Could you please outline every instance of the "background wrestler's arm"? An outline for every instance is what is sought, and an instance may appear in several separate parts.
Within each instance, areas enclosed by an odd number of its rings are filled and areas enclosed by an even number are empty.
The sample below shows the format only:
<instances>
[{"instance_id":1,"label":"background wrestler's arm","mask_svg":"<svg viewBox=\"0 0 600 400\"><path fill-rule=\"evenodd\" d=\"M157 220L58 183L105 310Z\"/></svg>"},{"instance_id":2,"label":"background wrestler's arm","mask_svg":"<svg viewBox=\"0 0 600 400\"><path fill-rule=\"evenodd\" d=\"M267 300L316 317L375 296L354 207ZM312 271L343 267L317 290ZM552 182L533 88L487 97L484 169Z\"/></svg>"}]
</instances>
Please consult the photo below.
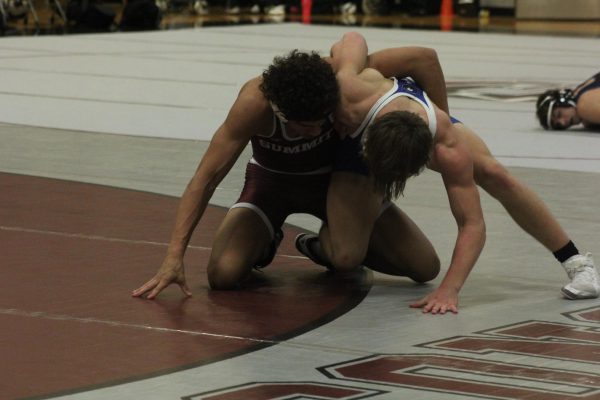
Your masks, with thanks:
<instances>
[{"instance_id":1,"label":"background wrestler's arm","mask_svg":"<svg viewBox=\"0 0 600 400\"><path fill-rule=\"evenodd\" d=\"M378 70L381 74L387 77L412 77L427 94L434 103L445 112L449 114L446 86L443 72L436 51L430 48L418 47L399 47L381 50L373 53L368 56L367 67Z\"/></svg>"},{"instance_id":2,"label":"background wrestler's arm","mask_svg":"<svg viewBox=\"0 0 600 400\"><path fill-rule=\"evenodd\" d=\"M147 299L152 299L171 283L177 283L186 295L192 295L185 282L183 261L184 255L193 232L204 212L209 201L218 185L227 174L238 158L250 139L250 135L258 131L253 120L262 113L256 103L255 89L246 85L241 91L223 124L218 128L198 166L196 171L187 186L181 198L176 215L167 253L156 275L140 287L132 292L133 297L138 297L148 293Z\"/></svg>"},{"instance_id":3,"label":"background wrestler's arm","mask_svg":"<svg viewBox=\"0 0 600 400\"><path fill-rule=\"evenodd\" d=\"M438 118L438 135L442 136L441 140L436 142L430 167L441 173L446 189L452 213L457 223L458 232L450 265L440 285L435 291L419 301L410 306L414 307L424 307L424 312L443 313L447 311L457 312L458 300L458 294L482 251L485 241L485 227L479 195L473 176L473 163L466 144L460 140L447 116L438 112L442 118Z\"/></svg>"},{"instance_id":4,"label":"background wrestler's arm","mask_svg":"<svg viewBox=\"0 0 600 400\"><path fill-rule=\"evenodd\" d=\"M579 117L585 126L589 128L597 129L600 125L600 89L597 89L584 94L588 95L579 100L577 104L577 113Z\"/></svg>"}]
</instances>

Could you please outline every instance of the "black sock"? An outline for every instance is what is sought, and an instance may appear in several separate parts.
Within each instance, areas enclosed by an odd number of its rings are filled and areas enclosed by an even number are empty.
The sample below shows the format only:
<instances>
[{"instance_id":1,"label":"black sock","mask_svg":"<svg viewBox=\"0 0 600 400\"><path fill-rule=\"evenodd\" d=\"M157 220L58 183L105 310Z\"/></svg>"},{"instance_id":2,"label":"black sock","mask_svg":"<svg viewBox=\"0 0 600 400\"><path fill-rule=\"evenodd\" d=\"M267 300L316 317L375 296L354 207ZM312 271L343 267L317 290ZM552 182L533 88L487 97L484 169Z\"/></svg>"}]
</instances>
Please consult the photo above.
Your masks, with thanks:
<instances>
[{"instance_id":1,"label":"black sock","mask_svg":"<svg viewBox=\"0 0 600 400\"><path fill-rule=\"evenodd\" d=\"M553 253L553 254L558 261L562 263L564 262L571 257L580 253L572 241L569 241L566 245L561 248Z\"/></svg>"},{"instance_id":2,"label":"black sock","mask_svg":"<svg viewBox=\"0 0 600 400\"><path fill-rule=\"evenodd\" d=\"M318 264L326 267L333 272L333 267L330 260L325 253L322 247L319 237L309 239L306 244L309 249L311 256L309 256L314 262Z\"/></svg>"},{"instance_id":3,"label":"black sock","mask_svg":"<svg viewBox=\"0 0 600 400\"><path fill-rule=\"evenodd\" d=\"M317 239L308 243L309 246L311 251L315 254L316 254L318 258L329 263L330 262L323 250L319 239L317 237Z\"/></svg>"}]
</instances>

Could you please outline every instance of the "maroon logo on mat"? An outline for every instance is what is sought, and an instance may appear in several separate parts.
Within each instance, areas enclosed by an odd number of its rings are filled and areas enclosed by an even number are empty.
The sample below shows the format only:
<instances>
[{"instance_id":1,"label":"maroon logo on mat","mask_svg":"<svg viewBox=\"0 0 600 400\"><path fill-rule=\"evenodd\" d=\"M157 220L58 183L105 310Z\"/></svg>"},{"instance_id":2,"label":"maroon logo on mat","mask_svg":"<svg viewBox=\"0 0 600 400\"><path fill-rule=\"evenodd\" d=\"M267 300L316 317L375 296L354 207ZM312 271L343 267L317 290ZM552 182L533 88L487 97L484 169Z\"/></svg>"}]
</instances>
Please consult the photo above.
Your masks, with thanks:
<instances>
[{"instance_id":1,"label":"maroon logo on mat","mask_svg":"<svg viewBox=\"0 0 600 400\"><path fill-rule=\"evenodd\" d=\"M482 331L477 335L459 336L420 345L418 347L456 351L463 353L477 354L478 358L449 356L436 354L406 354L378 355L321 368L322 372L332 378L387 385L476 396L491 396L508 399L547 400L600 399L600 374L579 372L547 367L548 359L591 364L600 364L600 329L596 326L588 326L542 321L527 321L511 325ZM590 322L598 322L600 306L567 314L567 316ZM528 359L522 363L517 363L480 359L479 357L497 358L500 353L517 354L520 360ZM581 369L589 370L589 366Z\"/></svg>"},{"instance_id":2,"label":"maroon logo on mat","mask_svg":"<svg viewBox=\"0 0 600 400\"><path fill-rule=\"evenodd\" d=\"M398 354L373 356L323 368L324 373L333 378L356 381L364 383L379 384L472 396L482 396L506 399L541 400L598 399L600 393L600 376L595 374L577 373L546 368L492 361L485 361L453 356L418 354Z\"/></svg>"},{"instance_id":3,"label":"maroon logo on mat","mask_svg":"<svg viewBox=\"0 0 600 400\"><path fill-rule=\"evenodd\" d=\"M466 336L459 336L417 346L426 349L440 349L470 354L469 357L441 354L400 354L374 355L318 368L327 377L348 382L455 394L463 396L522 400L600 400L600 374L581 372L589 369L591 363L594 369L600 362L600 329L596 326L587 326L544 321L526 321L511 325L490 329ZM346 386L339 386L310 382L259 382L183 397L188 400L277 399L299 398L360 399L389 392ZM600 322L600 306L565 314L569 318L589 322ZM562 360L584 364L578 371L548 367L548 360ZM501 353L518 355L519 363L502 361Z\"/></svg>"},{"instance_id":4,"label":"maroon logo on mat","mask_svg":"<svg viewBox=\"0 0 600 400\"><path fill-rule=\"evenodd\" d=\"M597 323L600 322L600 306L590 308L586 309L563 314L568 318L574 319L575 321L593 322Z\"/></svg>"},{"instance_id":5,"label":"maroon logo on mat","mask_svg":"<svg viewBox=\"0 0 600 400\"><path fill-rule=\"evenodd\" d=\"M600 374L580 371L598 371L600 348L600 327L544 321L527 321L477 332L473 335L459 336L416 346L422 348L460 352L461 356L441 354L400 354L374 355L318 368L328 378L366 385L382 385L476 397L523 400L600 400ZM184 397L189 400L270 399L299 398L290 396L320 396L325 399L358 399L376 396L387 392L347 386L338 386L309 382L262 382L242 385L208 393ZM575 320L595 323L600 322L600 306L563 314ZM566 364L554 360L569 361L571 366L581 364L577 370L566 370ZM562 368L547 367L551 363ZM509 356L510 362L501 361Z\"/></svg>"},{"instance_id":6,"label":"maroon logo on mat","mask_svg":"<svg viewBox=\"0 0 600 400\"><path fill-rule=\"evenodd\" d=\"M386 392L374 390L344 386L331 385L326 383L308 382L255 382L210 392L201 393L182 397L182 400L233 400L246 399L259 400L292 399L306 398L323 399L357 400L381 394Z\"/></svg>"}]
</instances>

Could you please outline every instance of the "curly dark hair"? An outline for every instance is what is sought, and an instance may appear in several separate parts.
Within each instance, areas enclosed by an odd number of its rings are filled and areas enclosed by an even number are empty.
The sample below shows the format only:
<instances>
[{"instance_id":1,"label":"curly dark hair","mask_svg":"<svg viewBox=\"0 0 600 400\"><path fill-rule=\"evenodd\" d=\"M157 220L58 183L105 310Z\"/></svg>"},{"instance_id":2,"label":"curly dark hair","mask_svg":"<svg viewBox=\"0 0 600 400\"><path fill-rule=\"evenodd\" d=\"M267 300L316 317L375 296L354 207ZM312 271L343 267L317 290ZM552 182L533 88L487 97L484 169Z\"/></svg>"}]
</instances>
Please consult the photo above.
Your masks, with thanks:
<instances>
[{"instance_id":1,"label":"curly dark hair","mask_svg":"<svg viewBox=\"0 0 600 400\"><path fill-rule=\"evenodd\" d=\"M291 51L288 55L281 57L275 57L273 62L263 73L260 88L267 99L277 105L288 120L303 121L315 121L325 118L336 109L339 99L339 87L334 73L330 65L315 52L307 53L296 50Z\"/></svg>"},{"instance_id":2,"label":"curly dark hair","mask_svg":"<svg viewBox=\"0 0 600 400\"><path fill-rule=\"evenodd\" d=\"M410 177L420 174L428 162L433 144L433 137L425 121L416 114L405 111L395 111L386 114L374 121L366 130L363 143L363 157L374 179L375 189L384 194L387 199L397 198L403 193L406 182Z\"/></svg>"}]
</instances>

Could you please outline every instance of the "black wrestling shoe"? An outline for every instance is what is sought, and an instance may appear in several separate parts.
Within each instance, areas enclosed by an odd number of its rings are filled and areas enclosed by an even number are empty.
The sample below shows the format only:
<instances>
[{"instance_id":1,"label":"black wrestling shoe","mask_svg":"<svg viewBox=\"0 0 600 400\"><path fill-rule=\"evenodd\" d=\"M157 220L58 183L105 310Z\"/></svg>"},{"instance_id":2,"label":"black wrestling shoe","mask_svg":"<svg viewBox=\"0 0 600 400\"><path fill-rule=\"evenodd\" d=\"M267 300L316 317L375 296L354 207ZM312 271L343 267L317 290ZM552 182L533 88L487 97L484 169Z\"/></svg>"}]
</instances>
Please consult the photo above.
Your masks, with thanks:
<instances>
[{"instance_id":1,"label":"black wrestling shoe","mask_svg":"<svg viewBox=\"0 0 600 400\"><path fill-rule=\"evenodd\" d=\"M312 261L317 264L326 267L329 271L334 271L334 267L331 263L320 256L314 249L314 244L319 241L318 235L305 233L301 233L295 237L295 246L297 250L308 258Z\"/></svg>"},{"instance_id":2,"label":"black wrestling shoe","mask_svg":"<svg viewBox=\"0 0 600 400\"><path fill-rule=\"evenodd\" d=\"M271 243L269 247L267 255L261 260L256 264L256 268L259 269L263 268L269 265L273 260L279 246L283 238L283 233L281 228L274 233L274 238Z\"/></svg>"}]
</instances>

